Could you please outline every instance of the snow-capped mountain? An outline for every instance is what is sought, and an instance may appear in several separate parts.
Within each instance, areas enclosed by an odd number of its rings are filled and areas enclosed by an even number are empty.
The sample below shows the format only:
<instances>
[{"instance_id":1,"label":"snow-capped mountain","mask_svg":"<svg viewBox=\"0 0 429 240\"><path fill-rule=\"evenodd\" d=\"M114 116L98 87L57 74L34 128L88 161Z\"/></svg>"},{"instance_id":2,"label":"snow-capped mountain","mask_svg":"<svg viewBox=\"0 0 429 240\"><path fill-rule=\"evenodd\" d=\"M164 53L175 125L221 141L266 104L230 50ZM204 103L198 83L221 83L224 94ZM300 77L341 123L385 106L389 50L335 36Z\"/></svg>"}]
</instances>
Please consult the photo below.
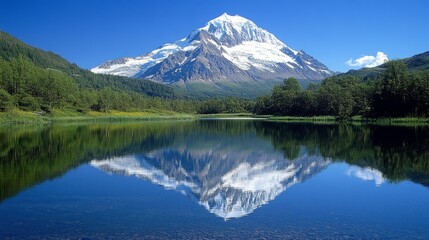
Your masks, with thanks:
<instances>
[{"instance_id":1,"label":"snow-capped mountain","mask_svg":"<svg viewBox=\"0 0 429 240\"><path fill-rule=\"evenodd\" d=\"M289 77L294 77L298 79L319 80L334 74L327 67L303 51L297 51L287 46L272 34L261 28L251 21L238 15L234 16L224 14L208 22L205 26L194 31L187 37L173 43L166 44L146 54L133 58L129 57L108 61L92 69L93 73L109 74L150 79L154 81L165 83L182 83L187 84L195 82L214 84L224 82L262 82L283 79Z\"/></svg>"}]
</instances>

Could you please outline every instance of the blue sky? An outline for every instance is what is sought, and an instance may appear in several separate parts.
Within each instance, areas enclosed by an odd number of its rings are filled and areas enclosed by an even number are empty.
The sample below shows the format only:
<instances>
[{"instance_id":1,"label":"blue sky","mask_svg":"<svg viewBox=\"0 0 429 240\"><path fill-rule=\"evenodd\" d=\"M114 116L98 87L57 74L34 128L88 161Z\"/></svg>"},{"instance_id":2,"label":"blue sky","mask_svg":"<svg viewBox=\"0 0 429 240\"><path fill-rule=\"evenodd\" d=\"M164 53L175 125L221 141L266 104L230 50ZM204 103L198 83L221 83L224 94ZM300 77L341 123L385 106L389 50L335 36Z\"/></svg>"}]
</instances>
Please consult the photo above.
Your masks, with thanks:
<instances>
[{"instance_id":1,"label":"blue sky","mask_svg":"<svg viewBox=\"0 0 429 240\"><path fill-rule=\"evenodd\" d=\"M384 53L391 59L408 57L429 50L429 1L425 0L279 0L168 0L146 1L142 0L112 1L79 0L67 1L50 1L46 0L30 1L2 1L0 9L0 29L17 37L30 45L57 53L84 68L91 68L107 60L128 56L132 57L143 54L166 43L186 37L192 30L204 26L206 22L226 12L231 15L237 14L251 20L261 27L269 31L291 48L305 51L335 71L345 71L351 68L346 62L358 69L360 62L365 62L368 58L357 59L367 55L376 56L378 51Z\"/></svg>"}]
</instances>

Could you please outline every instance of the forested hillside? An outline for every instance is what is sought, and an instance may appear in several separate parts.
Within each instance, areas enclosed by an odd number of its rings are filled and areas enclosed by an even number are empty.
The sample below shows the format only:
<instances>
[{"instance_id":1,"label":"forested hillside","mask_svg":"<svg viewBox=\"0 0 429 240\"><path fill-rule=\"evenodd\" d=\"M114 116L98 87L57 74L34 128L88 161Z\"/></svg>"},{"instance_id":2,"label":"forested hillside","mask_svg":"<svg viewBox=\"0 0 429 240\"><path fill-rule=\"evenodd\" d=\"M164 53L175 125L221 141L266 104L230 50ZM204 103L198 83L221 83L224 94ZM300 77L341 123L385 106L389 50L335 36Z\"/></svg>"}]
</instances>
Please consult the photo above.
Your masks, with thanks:
<instances>
[{"instance_id":1,"label":"forested hillside","mask_svg":"<svg viewBox=\"0 0 429 240\"><path fill-rule=\"evenodd\" d=\"M349 75L342 75L331 77L326 79L319 85L311 85L306 89L302 89L295 78L290 78L285 80L283 85L274 88L271 94L258 98L255 105L254 113L265 115L308 116L323 115L338 116L342 118L348 118L352 116L359 115L370 117L429 117L429 72L425 71L409 71L406 64L402 61L397 61L390 61L383 66L383 71L376 75L371 79L364 80L363 78Z\"/></svg>"},{"instance_id":2,"label":"forested hillside","mask_svg":"<svg viewBox=\"0 0 429 240\"><path fill-rule=\"evenodd\" d=\"M409 72L414 72L429 71L429 51L422 53L408 58L395 60L395 61L399 61L405 64ZM348 76L352 76L360 78L364 80L373 80L384 71L388 66L388 62L379 66L370 68L364 68L356 70L351 70L347 72L339 75L342 76L346 75Z\"/></svg>"},{"instance_id":3,"label":"forested hillside","mask_svg":"<svg viewBox=\"0 0 429 240\"><path fill-rule=\"evenodd\" d=\"M48 110L52 108L73 108L80 111L92 110L105 111L111 109L125 110L155 107L161 105L166 101L175 97L173 89L164 85L145 80L115 76L95 74L70 63L56 54L38 49L30 46L4 32L0 32L0 111L4 111L12 107L17 107L24 110L34 111L39 109Z\"/></svg>"},{"instance_id":4,"label":"forested hillside","mask_svg":"<svg viewBox=\"0 0 429 240\"><path fill-rule=\"evenodd\" d=\"M58 55L51 52L44 51L30 46L4 32L0 32L0 59L7 61L21 57L31 61L36 66L43 69L59 71L72 78L80 88L88 88L97 90L106 87L110 87L116 90L130 91L135 92L142 93L149 96L170 97L174 96L173 89L164 85L145 80L116 76L95 74L79 67L75 64L70 63L66 60Z\"/></svg>"}]
</instances>

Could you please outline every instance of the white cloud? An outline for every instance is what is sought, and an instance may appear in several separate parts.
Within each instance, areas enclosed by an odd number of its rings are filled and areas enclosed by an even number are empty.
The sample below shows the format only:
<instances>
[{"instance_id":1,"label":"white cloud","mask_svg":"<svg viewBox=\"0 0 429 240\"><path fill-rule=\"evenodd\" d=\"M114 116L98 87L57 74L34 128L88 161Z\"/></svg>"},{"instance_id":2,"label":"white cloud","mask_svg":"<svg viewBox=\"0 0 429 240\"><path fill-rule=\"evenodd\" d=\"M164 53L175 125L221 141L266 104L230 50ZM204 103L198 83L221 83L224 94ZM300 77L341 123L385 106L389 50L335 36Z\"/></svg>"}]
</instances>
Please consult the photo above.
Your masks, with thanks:
<instances>
[{"instance_id":1,"label":"white cloud","mask_svg":"<svg viewBox=\"0 0 429 240\"><path fill-rule=\"evenodd\" d=\"M345 63L348 65L352 67L364 67L369 68L378 66L384 63L389 60L387 55L385 53L378 51L380 52L377 52L376 56L367 55L360 58L354 59L356 60L350 59Z\"/></svg>"}]
</instances>

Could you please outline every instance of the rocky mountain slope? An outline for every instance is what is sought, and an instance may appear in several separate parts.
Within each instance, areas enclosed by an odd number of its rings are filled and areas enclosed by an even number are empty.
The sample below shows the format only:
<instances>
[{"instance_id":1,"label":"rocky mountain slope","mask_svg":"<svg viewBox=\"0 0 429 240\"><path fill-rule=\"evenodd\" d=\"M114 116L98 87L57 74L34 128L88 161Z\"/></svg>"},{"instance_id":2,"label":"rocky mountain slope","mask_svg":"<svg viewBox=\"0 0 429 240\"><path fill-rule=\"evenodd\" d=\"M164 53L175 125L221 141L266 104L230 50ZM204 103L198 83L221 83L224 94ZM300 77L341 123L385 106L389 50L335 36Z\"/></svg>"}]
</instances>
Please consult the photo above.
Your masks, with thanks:
<instances>
[{"instance_id":1,"label":"rocky mountain slope","mask_svg":"<svg viewBox=\"0 0 429 240\"><path fill-rule=\"evenodd\" d=\"M289 47L267 31L259 27L251 21L243 17L224 14L208 22L205 26L194 31L185 38L175 42L166 44L146 54L133 58L129 57L108 61L92 69L93 73L100 73L148 79L167 84L174 84L185 87L197 84L202 84L208 87L224 89L245 83L252 85L265 84L269 82L281 80L288 77L293 77L303 80L321 80L333 74L327 67L303 51L297 51Z\"/></svg>"}]
</instances>

